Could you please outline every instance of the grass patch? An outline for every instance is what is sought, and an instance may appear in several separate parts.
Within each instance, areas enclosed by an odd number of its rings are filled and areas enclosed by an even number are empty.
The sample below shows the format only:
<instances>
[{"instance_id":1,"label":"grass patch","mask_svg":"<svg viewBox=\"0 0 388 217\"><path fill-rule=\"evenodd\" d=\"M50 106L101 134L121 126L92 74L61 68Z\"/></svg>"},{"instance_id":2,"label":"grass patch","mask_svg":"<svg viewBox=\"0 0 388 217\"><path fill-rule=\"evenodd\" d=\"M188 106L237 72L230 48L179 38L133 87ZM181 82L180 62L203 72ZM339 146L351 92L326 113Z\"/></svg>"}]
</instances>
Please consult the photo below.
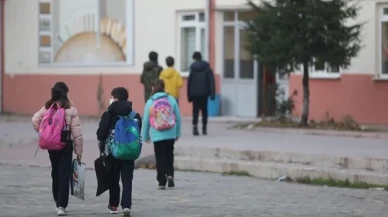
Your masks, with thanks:
<instances>
[{"instance_id":1,"label":"grass patch","mask_svg":"<svg viewBox=\"0 0 388 217\"><path fill-rule=\"evenodd\" d=\"M245 171L229 171L227 172L223 172L222 175L227 176L246 176L250 177L252 176L249 172Z\"/></svg>"},{"instance_id":2,"label":"grass patch","mask_svg":"<svg viewBox=\"0 0 388 217\"><path fill-rule=\"evenodd\" d=\"M303 177L301 178L297 178L295 181L300 184L305 184L321 186L337 187L346 188L361 189L380 188L385 190L386 192L388 189L388 185L381 185L371 184L363 182L353 182L353 183L348 180L343 181L341 180L328 179L320 178L316 178L312 179L308 177Z\"/></svg>"},{"instance_id":3,"label":"grass patch","mask_svg":"<svg viewBox=\"0 0 388 217\"><path fill-rule=\"evenodd\" d=\"M387 129L375 129L363 127L354 120L352 116L348 115L342 119L338 121L333 118L327 113L325 120L320 121L310 120L307 126L303 126L298 122L295 121L288 118L265 118L264 116L262 121L253 123L242 123L234 125L232 128L244 129L258 128L262 127L269 128L283 128L306 129L328 130L351 131L374 132L387 132Z\"/></svg>"}]
</instances>

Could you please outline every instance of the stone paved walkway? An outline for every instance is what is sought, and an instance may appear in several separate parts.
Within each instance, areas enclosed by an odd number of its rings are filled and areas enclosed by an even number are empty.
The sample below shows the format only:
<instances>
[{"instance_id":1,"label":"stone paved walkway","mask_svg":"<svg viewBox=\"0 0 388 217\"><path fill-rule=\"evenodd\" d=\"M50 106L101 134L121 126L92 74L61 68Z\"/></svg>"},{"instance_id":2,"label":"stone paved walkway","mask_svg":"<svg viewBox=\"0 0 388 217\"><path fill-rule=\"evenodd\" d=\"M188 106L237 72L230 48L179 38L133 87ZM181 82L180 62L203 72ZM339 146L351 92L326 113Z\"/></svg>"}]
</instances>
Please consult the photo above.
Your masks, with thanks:
<instances>
[{"instance_id":1,"label":"stone paved walkway","mask_svg":"<svg viewBox=\"0 0 388 217\"><path fill-rule=\"evenodd\" d=\"M231 130L227 128L231 124L214 122L209 123L209 135L196 137L191 134L192 129L190 121L184 121L182 125L182 136L179 140L176 146L191 146L213 148L223 148L245 150L269 151L321 155L328 155L344 157L366 157L388 159L387 143L386 139L365 138L341 137L314 135L306 135L291 133L258 132L237 130ZM25 119L9 122L0 119L0 163L24 165L31 165L50 166L48 155L43 150L39 150L38 155L34 158L34 154L37 148L37 134L32 129L30 120ZM82 121L82 128L84 136L84 150L83 161L91 165L99 154L95 134L98 124L96 120ZM153 154L153 146L150 144L144 144L142 152L142 156Z\"/></svg>"},{"instance_id":2,"label":"stone paved walkway","mask_svg":"<svg viewBox=\"0 0 388 217\"><path fill-rule=\"evenodd\" d=\"M161 191L156 190L155 171L147 170L136 170L133 183L134 187L133 194L133 217L140 217L273 217L386 217L388 212L388 193L380 191L331 188L300 185L261 180L248 177L233 177L207 173L177 172L176 177L177 188L171 190ZM50 169L36 167L0 165L0 217L42 217L55 216L55 206L52 200L51 189ZM106 213L107 197L106 193L100 197L95 197L96 184L94 170L88 170L86 180L86 201L81 201L72 197L68 208L69 216L77 217L112 216Z\"/></svg>"}]
</instances>

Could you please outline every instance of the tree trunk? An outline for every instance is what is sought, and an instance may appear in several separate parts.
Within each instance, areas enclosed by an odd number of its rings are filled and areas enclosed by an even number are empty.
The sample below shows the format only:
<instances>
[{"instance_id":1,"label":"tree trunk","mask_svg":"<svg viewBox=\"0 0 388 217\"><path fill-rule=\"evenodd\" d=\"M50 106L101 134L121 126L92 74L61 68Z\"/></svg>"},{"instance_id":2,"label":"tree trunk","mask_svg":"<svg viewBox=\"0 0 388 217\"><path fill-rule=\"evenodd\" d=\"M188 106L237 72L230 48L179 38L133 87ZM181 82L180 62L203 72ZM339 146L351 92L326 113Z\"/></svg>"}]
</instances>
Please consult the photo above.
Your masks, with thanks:
<instances>
[{"instance_id":1,"label":"tree trunk","mask_svg":"<svg viewBox=\"0 0 388 217\"><path fill-rule=\"evenodd\" d=\"M301 125L303 126L307 126L308 122L309 112L309 94L310 96L309 87L309 76L308 63L304 63L303 66L303 82L302 80L303 88L303 108L301 120Z\"/></svg>"}]
</instances>

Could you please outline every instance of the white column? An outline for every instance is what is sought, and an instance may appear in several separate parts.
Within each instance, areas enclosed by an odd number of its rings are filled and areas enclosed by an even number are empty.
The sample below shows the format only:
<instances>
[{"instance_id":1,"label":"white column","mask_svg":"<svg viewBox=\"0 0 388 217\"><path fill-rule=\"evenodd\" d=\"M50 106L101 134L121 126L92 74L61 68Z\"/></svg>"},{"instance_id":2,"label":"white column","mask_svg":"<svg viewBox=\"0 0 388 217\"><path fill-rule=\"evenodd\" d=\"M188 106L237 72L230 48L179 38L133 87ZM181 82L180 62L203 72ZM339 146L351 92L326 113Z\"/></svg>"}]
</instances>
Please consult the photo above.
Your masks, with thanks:
<instances>
[{"instance_id":1,"label":"white column","mask_svg":"<svg viewBox=\"0 0 388 217\"><path fill-rule=\"evenodd\" d=\"M206 24L205 29L205 52L204 56L207 61L209 61L210 53L210 46L209 42L210 38L210 8L211 10L210 5L211 0L205 0L205 20Z\"/></svg>"},{"instance_id":2,"label":"white column","mask_svg":"<svg viewBox=\"0 0 388 217\"><path fill-rule=\"evenodd\" d=\"M95 23L96 39L96 47L99 48L100 48L101 41L101 37L100 20L100 9L101 5L100 4L100 0L95 0L96 2L95 19Z\"/></svg>"},{"instance_id":3,"label":"white column","mask_svg":"<svg viewBox=\"0 0 388 217\"><path fill-rule=\"evenodd\" d=\"M127 24L125 28L126 28L126 42L127 40L126 47L126 62L131 65L135 64L134 63L134 29L135 23L134 25L135 20L134 15L135 11L134 9L135 5L134 0L127 0L126 5L126 22Z\"/></svg>"}]
</instances>

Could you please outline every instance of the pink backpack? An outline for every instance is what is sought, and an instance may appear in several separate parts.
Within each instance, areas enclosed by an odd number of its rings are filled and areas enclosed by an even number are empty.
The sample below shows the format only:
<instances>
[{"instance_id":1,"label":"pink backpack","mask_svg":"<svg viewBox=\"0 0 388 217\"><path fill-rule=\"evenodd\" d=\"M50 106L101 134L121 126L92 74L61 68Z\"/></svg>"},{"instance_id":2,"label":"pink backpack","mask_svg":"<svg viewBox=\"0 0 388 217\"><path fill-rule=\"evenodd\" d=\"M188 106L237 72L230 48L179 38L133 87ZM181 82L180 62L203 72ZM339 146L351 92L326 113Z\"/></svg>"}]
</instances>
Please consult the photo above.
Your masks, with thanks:
<instances>
[{"instance_id":1,"label":"pink backpack","mask_svg":"<svg viewBox=\"0 0 388 217\"><path fill-rule=\"evenodd\" d=\"M168 97L164 97L154 100L153 102L150 113L150 125L155 129L160 131L169 129L175 126L176 122L176 119L174 111L172 107L167 98Z\"/></svg>"},{"instance_id":2,"label":"pink backpack","mask_svg":"<svg viewBox=\"0 0 388 217\"><path fill-rule=\"evenodd\" d=\"M53 103L50 107L45 113L39 128L39 146L41 149L54 151L63 149L67 142L62 142L62 131L66 129L65 109L60 107L57 103Z\"/></svg>"}]
</instances>

